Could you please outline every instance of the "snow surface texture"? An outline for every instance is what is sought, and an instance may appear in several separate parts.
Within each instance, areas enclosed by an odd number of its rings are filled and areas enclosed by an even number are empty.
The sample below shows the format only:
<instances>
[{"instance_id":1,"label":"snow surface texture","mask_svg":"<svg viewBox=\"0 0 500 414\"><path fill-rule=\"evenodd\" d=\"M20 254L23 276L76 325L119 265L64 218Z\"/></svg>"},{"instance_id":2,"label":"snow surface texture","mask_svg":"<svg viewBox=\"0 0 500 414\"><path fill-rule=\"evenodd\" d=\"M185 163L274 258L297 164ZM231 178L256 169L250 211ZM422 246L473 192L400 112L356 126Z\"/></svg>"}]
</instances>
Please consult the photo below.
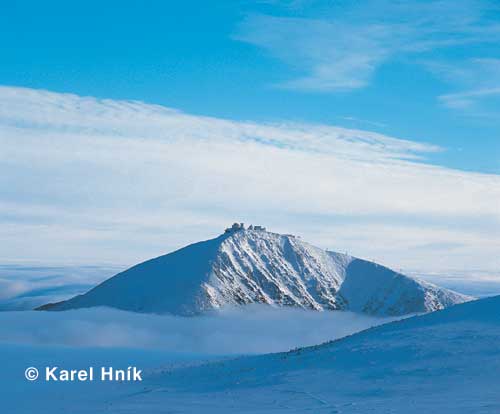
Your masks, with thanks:
<instances>
[{"instance_id":1,"label":"snow surface texture","mask_svg":"<svg viewBox=\"0 0 500 414\"><path fill-rule=\"evenodd\" d=\"M161 370L148 376L141 391L129 399L113 406L117 413L136 408L144 413L152 413L164 406L181 413L211 412L218 413L303 413L496 413L500 412L500 394L498 386L498 374L500 367L500 296L459 305L452 308L383 325L342 339L317 346L281 353L208 363L200 366Z\"/></svg>"},{"instance_id":2,"label":"snow surface texture","mask_svg":"<svg viewBox=\"0 0 500 414\"><path fill-rule=\"evenodd\" d=\"M51 310L62 310L98 306L108 306L130 311L191 315L229 305L261 303L277 306L293 306L317 310L347 310L381 316L395 316L439 310L472 299L468 297L398 273L380 265L343 254L323 250L306 243L293 235L282 235L261 230L245 230L241 229L224 234L214 239L193 244L169 254L142 263L114 276L83 295L77 296L67 301L42 307Z\"/></svg>"},{"instance_id":3,"label":"snow surface texture","mask_svg":"<svg viewBox=\"0 0 500 414\"><path fill-rule=\"evenodd\" d=\"M376 327L336 341L283 353L242 357L236 359L208 358L203 355L181 355L154 349L97 348L44 346L0 344L2 412L20 414L68 412L75 413L193 413L308 413L377 414L394 413L417 414L500 413L500 393L498 387L500 365L500 296L458 305L448 309ZM111 382L57 383L40 381L28 382L23 377L23 370L29 366L41 367L54 365L71 369L106 366L124 369L131 365L145 369L142 383ZM91 311L79 311L44 315L56 318L74 318L79 313ZM45 327L48 336L56 333L61 326L48 323ZM81 334L93 335L93 330L80 328ZM13 312L4 312L4 318L17 317ZM156 315L135 315L142 318L156 318ZM35 318L39 319L35 312L22 312ZM11 328L20 320L13 320Z\"/></svg>"}]
</instances>

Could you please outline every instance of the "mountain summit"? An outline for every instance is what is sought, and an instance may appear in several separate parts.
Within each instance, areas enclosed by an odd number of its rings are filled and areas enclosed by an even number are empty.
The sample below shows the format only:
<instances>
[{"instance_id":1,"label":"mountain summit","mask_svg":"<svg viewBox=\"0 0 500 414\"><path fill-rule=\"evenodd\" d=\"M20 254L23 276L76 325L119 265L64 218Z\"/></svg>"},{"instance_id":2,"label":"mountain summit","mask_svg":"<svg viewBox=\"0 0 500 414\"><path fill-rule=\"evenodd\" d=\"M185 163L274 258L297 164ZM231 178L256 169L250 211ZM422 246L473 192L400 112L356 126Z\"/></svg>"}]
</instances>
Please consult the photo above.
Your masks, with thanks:
<instances>
[{"instance_id":1,"label":"mountain summit","mask_svg":"<svg viewBox=\"0 0 500 414\"><path fill-rule=\"evenodd\" d=\"M190 315L225 306L255 303L264 303L277 306L293 306L317 310L347 310L382 316L392 316L433 311L473 299L467 296L400 274L378 264L342 254L323 250L313 246L292 235L283 235L266 231L265 227L253 226L245 229L244 225L236 223L217 238L193 244L173 252L136 265L110 278L86 293L63 302L41 306L40 310L63 310L99 306L108 306L130 311Z\"/></svg>"}]
</instances>

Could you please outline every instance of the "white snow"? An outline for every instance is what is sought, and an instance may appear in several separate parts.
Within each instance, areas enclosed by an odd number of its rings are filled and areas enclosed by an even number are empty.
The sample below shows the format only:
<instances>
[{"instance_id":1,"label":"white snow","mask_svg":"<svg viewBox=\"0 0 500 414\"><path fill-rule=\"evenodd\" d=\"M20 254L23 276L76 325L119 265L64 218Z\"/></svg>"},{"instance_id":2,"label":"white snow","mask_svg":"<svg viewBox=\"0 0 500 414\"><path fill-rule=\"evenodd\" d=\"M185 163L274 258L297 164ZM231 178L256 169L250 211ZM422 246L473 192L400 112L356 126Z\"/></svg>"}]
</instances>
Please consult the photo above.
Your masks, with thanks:
<instances>
[{"instance_id":1,"label":"white snow","mask_svg":"<svg viewBox=\"0 0 500 414\"><path fill-rule=\"evenodd\" d=\"M139 408L144 413L153 413L165 406L178 413L278 413L282 412L346 413L500 413L500 395L497 385L500 365L500 296L455 306L449 309L380 326L340 340L313 347L282 353L215 362L194 367L160 370L150 373L142 391L126 401L114 400L116 413Z\"/></svg>"},{"instance_id":2,"label":"white snow","mask_svg":"<svg viewBox=\"0 0 500 414\"><path fill-rule=\"evenodd\" d=\"M341 337L390 320L345 312L317 312L298 309L276 309L262 305L251 305L246 307L229 308L202 316L190 317L144 314L101 308L72 310L65 312L0 312L0 406L2 412L21 414L65 412L86 413L113 412L117 401L135 404L134 396L144 390L140 383L138 389L123 383L46 383L42 381L30 382L24 379L24 370L32 365L40 370L47 366L57 366L63 369L81 369L90 367L111 366L117 369L125 369L131 365L150 373L160 368L186 366L237 355L284 351L294 347L314 344L328 339ZM133 408L129 412L142 412Z\"/></svg>"},{"instance_id":3,"label":"white snow","mask_svg":"<svg viewBox=\"0 0 500 414\"><path fill-rule=\"evenodd\" d=\"M441 413L495 413L500 411L500 394L497 386L500 361L500 296L454 306L448 309L383 325L328 343L281 353L226 359L208 360L206 355L173 353L168 350L80 347L27 345L30 341L0 344L2 407L4 412L51 414L55 412L90 413L98 412L155 414L160 412L185 413L345 413ZM140 383L60 383L28 382L23 377L24 369L29 366L42 367L47 365L56 365L75 369L90 366L113 366L118 368L134 365L144 368L144 381ZM19 332L44 318L61 319L74 318L96 309L46 314L34 312L3 313L3 328L9 317L23 317L13 320L9 330L17 323ZM41 323L47 336L58 334L61 323ZM75 325L82 335L92 335L94 329ZM117 320L103 314L103 329ZM134 314L138 318L165 318L161 316ZM200 337L208 339L211 332L201 332ZM319 317L322 313L308 312ZM264 340L269 332L263 330ZM140 324L131 324L137 330ZM288 324L295 318L288 317Z\"/></svg>"},{"instance_id":4,"label":"white snow","mask_svg":"<svg viewBox=\"0 0 500 414\"><path fill-rule=\"evenodd\" d=\"M137 265L107 280L87 293L47 308L54 310L62 310L85 307L107 306L140 312L165 313L191 315L223 306L256 303L264 303L275 306L292 306L317 310L331 309L338 310L349 310L383 316L394 316L432 311L472 299L468 297L398 273L380 265L343 254L326 251L311 245L291 235L282 235L260 230L235 230L214 239L190 245L174 252Z\"/></svg>"}]
</instances>

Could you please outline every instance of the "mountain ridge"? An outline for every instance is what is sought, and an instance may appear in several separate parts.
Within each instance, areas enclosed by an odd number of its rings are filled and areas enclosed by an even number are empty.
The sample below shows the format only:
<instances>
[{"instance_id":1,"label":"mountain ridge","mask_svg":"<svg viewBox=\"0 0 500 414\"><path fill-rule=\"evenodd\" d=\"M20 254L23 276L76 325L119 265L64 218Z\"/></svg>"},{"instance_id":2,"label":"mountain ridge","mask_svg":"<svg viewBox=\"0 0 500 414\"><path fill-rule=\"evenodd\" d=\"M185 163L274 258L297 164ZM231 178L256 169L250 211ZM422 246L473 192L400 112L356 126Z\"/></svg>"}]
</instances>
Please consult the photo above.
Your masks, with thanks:
<instances>
[{"instance_id":1,"label":"mountain ridge","mask_svg":"<svg viewBox=\"0 0 500 414\"><path fill-rule=\"evenodd\" d=\"M192 315L230 305L239 305L253 303L264 303L275 306L293 306L317 310L348 310L382 316L394 316L432 311L467 301L473 298L401 274L381 265L344 254L324 250L303 241L295 236L269 232L259 226L246 229L241 225L235 225L216 238L192 244L168 254L140 263L110 278L86 293L62 302L41 306L40 310L64 310L84 307L107 306L140 312Z\"/></svg>"}]
</instances>

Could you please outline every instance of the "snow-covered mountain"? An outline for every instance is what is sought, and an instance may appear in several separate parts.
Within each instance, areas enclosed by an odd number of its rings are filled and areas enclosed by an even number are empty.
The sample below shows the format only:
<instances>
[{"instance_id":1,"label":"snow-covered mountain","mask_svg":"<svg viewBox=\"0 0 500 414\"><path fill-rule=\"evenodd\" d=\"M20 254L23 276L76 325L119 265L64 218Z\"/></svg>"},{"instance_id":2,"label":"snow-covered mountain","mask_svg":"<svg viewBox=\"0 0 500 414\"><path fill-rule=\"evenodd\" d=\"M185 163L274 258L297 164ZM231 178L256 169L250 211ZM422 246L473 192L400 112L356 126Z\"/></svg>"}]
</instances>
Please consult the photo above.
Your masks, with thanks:
<instances>
[{"instance_id":1,"label":"snow-covered mountain","mask_svg":"<svg viewBox=\"0 0 500 414\"><path fill-rule=\"evenodd\" d=\"M105 281L88 292L63 302L42 306L42 310L63 310L99 306L108 306L131 311L190 315L228 305L250 304L255 302L283 306L294 306L318 310L329 309L362 312L374 315L391 316L433 311L472 299L467 296L400 274L380 265L343 254L326 251L311 245L294 236L271 233L260 227L245 229L241 226L235 225L219 237L190 245L179 250L137 265Z\"/></svg>"}]
</instances>

